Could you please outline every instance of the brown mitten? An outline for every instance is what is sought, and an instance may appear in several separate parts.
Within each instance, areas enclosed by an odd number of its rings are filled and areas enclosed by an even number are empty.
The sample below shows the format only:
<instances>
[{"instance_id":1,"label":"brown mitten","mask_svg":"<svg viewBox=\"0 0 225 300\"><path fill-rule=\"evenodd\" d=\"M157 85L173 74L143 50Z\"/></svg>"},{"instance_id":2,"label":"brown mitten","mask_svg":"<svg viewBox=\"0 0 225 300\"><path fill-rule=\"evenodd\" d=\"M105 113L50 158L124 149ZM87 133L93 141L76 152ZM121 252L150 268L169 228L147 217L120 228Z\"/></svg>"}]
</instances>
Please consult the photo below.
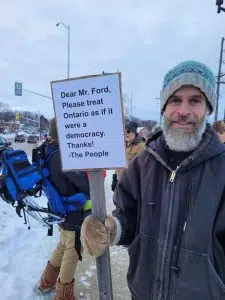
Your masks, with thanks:
<instances>
[{"instance_id":1,"label":"brown mitten","mask_svg":"<svg viewBox=\"0 0 225 300\"><path fill-rule=\"evenodd\" d=\"M92 216L88 216L84 221L81 228L81 241L84 248L87 253L92 256L98 257L104 254L105 250L109 247L113 240L115 236L116 232L116 223L114 218L110 216L107 217L104 223L106 224L104 224L100 221L96 219L95 220Z\"/></svg>"}]
</instances>

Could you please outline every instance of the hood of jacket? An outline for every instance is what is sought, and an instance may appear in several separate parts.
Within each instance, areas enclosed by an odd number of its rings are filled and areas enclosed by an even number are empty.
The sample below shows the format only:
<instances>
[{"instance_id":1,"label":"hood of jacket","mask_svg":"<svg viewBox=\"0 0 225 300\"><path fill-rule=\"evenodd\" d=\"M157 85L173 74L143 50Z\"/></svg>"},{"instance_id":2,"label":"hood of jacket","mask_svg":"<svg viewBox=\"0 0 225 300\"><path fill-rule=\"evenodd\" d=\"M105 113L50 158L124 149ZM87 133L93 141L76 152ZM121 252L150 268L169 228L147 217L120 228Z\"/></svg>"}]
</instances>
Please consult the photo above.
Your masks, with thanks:
<instances>
[{"instance_id":1,"label":"hood of jacket","mask_svg":"<svg viewBox=\"0 0 225 300\"><path fill-rule=\"evenodd\" d=\"M203 163L205 161L212 159L216 156L221 154L221 153L225 152L225 145L221 143L217 135L210 125L207 125L206 130L199 145L192 153L192 154L183 161L180 166L184 168L188 167L189 168L195 167L199 164ZM166 145L164 136L162 133L157 139L152 141L148 146L148 152L155 156L155 158L164 164L168 161L167 160L165 149Z\"/></svg>"}]
</instances>

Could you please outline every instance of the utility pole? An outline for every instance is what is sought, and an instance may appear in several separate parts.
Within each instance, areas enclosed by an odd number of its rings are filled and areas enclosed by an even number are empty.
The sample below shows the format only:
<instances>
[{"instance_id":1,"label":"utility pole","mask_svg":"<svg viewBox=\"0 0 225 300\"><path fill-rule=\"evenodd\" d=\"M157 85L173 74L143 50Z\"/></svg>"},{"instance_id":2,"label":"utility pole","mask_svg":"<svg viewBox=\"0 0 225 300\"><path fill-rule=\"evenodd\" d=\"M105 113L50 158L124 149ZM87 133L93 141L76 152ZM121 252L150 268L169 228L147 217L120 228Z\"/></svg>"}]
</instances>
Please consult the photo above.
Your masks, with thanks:
<instances>
[{"instance_id":1,"label":"utility pole","mask_svg":"<svg viewBox=\"0 0 225 300\"><path fill-rule=\"evenodd\" d=\"M131 93L131 106L130 110L131 108L130 115L130 121L132 121L133 107L133 93Z\"/></svg>"},{"instance_id":2,"label":"utility pole","mask_svg":"<svg viewBox=\"0 0 225 300\"><path fill-rule=\"evenodd\" d=\"M218 118L218 109L219 105L220 89L220 84L224 84L225 82L221 81L221 79L225 74L222 74L222 64L224 63L223 61L224 45L224 37L222 37L221 42L220 56L219 63L218 73L217 78L217 82L216 97L216 101L215 118L215 122Z\"/></svg>"},{"instance_id":3,"label":"utility pole","mask_svg":"<svg viewBox=\"0 0 225 300\"><path fill-rule=\"evenodd\" d=\"M160 101L160 97L156 97L153 99L157 100L157 104L159 105L159 123L160 125L162 120L160 119L162 119L161 110ZM158 110L158 109L157 108L157 110Z\"/></svg>"},{"instance_id":4,"label":"utility pole","mask_svg":"<svg viewBox=\"0 0 225 300\"><path fill-rule=\"evenodd\" d=\"M39 140L41 143L41 114L39 109Z\"/></svg>"}]
</instances>

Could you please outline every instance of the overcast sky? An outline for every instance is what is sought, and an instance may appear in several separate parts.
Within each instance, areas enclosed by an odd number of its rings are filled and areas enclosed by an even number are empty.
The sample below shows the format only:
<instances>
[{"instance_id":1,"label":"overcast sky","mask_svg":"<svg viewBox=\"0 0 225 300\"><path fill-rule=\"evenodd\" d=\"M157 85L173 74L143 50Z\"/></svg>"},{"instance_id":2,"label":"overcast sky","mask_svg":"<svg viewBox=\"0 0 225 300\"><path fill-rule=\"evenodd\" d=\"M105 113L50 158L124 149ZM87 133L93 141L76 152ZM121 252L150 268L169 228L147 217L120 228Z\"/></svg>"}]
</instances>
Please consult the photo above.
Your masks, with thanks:
<instances>
[{"instance_id":1,"label":"overcast sky","mask_svg":"<svg viewBox=\"0 0 225 300\"><path fill-rule=\"evenodd\" d=\"M218 68L219 54L221 38L225 33L225 13L217 14L215 4L216 0L120 0L107 1L103 0L47 0L1 0L0 19L0 27L1 45L0 49L1 69L1 94L0 101L9 103L11 107L20 109L39 110L49 117L53 115L53 108L51 100L26 93L21 97L14 96L14 81L21 81L25 89L51 96L50 87L50 81L66 78L67 58L67 32L65 28L55 26L59 20L71 25L71 77L77 77L83 75L97 74L103 72L114 72L118 70L122 72L122 90L130 97L133 93L133 114L143 119L157 119L159 110L159 101L156 99L159 95L164 74L172 67L183 60L190 59L199 60L209 65L216 75ZM224 106L222 102L219 116L223 116ZM221 94L225 91L222 87Z\"/></svg>"}]
</instances>

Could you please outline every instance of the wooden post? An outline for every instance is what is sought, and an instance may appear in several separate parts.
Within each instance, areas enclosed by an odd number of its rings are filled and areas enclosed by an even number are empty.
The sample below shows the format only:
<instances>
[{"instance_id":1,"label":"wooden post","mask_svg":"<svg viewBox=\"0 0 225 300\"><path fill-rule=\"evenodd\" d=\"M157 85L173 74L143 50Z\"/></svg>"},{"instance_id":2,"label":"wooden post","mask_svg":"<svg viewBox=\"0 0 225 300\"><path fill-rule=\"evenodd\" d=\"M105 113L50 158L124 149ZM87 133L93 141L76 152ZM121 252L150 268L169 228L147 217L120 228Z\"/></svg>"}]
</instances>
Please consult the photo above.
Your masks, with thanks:
<instances>
[{"instance_id":1,"label":"wooden post","mask_svg":"<svg viewBox=\"0 0 225 300\"><path fill-rule=\"evenodd\" d=\"M90 192L92 204L92 216L100 221L104 221L107 215L106 208L105 194L104 185L104 177L102 174L102 170L90 171L89 181L90 185ZM97 272L98 281L99 295L99 300L113 300L112 285L111 271L110 260L110 254L108 248L107 250L101 257L96 258Z\"/></svg>"}]
</instances>

